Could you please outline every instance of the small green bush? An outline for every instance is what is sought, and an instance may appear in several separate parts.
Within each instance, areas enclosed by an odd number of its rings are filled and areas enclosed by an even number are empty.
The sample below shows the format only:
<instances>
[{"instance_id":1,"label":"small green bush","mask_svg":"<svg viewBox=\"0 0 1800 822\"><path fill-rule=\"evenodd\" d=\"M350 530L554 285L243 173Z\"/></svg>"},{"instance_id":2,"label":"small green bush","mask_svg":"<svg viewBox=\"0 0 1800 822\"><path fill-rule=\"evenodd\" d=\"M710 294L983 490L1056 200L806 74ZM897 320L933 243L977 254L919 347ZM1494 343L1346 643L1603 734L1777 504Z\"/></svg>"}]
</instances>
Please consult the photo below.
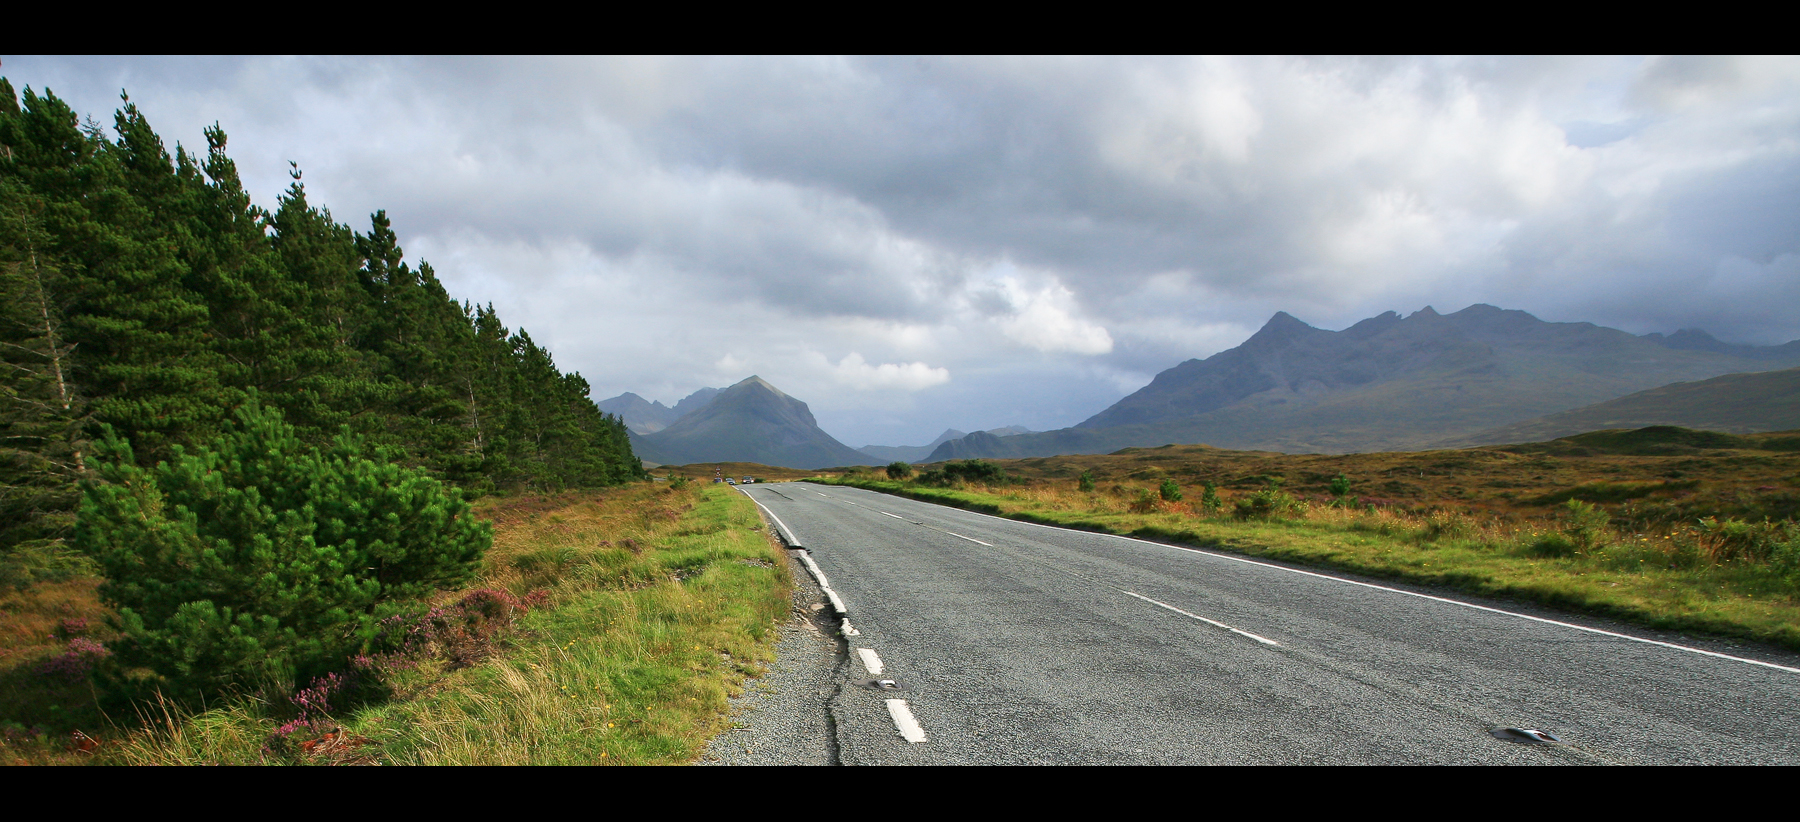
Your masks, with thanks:
<instances>
[{"instance_id":1,"label":"small green bush","mask_svg":"<svg viewBox=\"0 0 1800 822\"><path fill-rule=\"evenodd\" d=\"M1203 508L1210 514L1217 514L1223 506L1223 502L1218 493L1216 485L1210 481L1206 481L1203 485L1202 497L1200 501Z\"/></svg>"},{"instance_id":2,"label":"small green bush","mask_svg":"<svg viewBox=\"0 0 1800 822\"><path fill-rule=\"evenodd\" d=\"M1351 490L1351 482L1344 474L1340 473L1337 477L1332 480L1329 485L1329 489L1332 496L1341 500L1349 495Z\"/></svg>"},{"instance_id":3,"label":"small green bush","mask_svg":"<svg viewBox=\"0 0 1800 822\"><path fill-rule=\"evenodd\" d=\"M379 622L436 591L471 579L492 539L491 525L475 519L457 491L420 472L395 464L345 431L327 451L305 446L278 411L251 404L237 411L236 420L211 448L174 449L173 459L147 471L137 466L130 445L107 429L91 460L100 480L84 484L74 542L97 561L106 578L99 595L118 610L119 642L107 686L118 696L134 696L153 688L181 702L202 701L231 690L284 690L342 668L376 638ZM154 675L147 681L128 675L144 668Z\"/></svg>"},{"instance_id":4,"label":"small green bush","mask_svg":"<svg viewBox=\"0 0 1800 822\"><path fill-rule=\"evenodd\" d=\"M1137 496L1129 506L1129 510L1134 513L1150 513L1157 510L1157 497L1147 489L1137 489Z\"/></svg>"},{"instance_id":5,"label":"small green bush","mask_svg":"<svg viewBox=\"0 0 1800 822\"><path fill-rule=\"evenodd\" d=\"M1091 471L1083 471L1078 478L1078 491L1085 493L1089 493L1094 491L1095 485Z\"/></svg>"},{"instance_id":6,"label":"small green bush","mask_svg":"<svg viewBox=\"0 0 1800 822\"><path fill-rule=\"evenodd\" d=\"M1162 500L1172 502L1181 501L1184 497L1178 484L1173 479L1163 479L1159 487L1159 494Z\"/></svg>"},{"instance_id":7,"label":"small green bush","mask_svg":"<svg viewBox=\"0 0 1800 822\"><path fill-rule=\"evenodd\" d=\"M1265 488L1254 493L1247 498L1238 500L1235 504L1233 514L1239 520L1259 519L1276 519L1303 513L1306 505L1281 489L1280 479L1271 477Z\"/></svg>"},{"instance_id":8,"label":"small green bush","mask_svg":"<svg viewBox=\"0 0 1800 822\"><path fill-rule=\"evenodd\" d=\"M908 479L913 473L913 468L909 463L902 461L895 461L886 466L885 470L889 479L898 481Z\"/></svg>"},{"instance_id":9,"label":"small green bush","mask_svg":"<svg viewBox=\"0 0 1800 822\"><path fill-rule=\"evenodd\" d=\"M1610 517L1605 511L1590 503L1575 499L1570 499L1562 505L1565 523L1562 530L1578 551L1591 551L1604 545L1608 542L1607 527L1610 522Z\"/></svg>"}]
</instances>

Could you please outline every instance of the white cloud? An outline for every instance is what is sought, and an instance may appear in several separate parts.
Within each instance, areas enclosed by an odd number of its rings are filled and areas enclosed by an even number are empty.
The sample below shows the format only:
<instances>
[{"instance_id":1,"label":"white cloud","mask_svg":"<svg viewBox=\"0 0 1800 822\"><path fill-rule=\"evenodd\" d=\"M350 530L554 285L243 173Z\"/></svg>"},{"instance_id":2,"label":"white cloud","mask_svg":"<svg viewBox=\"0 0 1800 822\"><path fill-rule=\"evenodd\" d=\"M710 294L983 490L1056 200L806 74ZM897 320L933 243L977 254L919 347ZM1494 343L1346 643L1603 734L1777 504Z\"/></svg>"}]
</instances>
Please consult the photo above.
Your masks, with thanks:
<instances>
[{"instance_id":1,"label":"white cloud","mask_svg":"<svg viewBox=\"0 0 1800 822\"><path fill-rule=\"evenodd\" d=\"M946 368L930 366L922 362L869 364L858 352L851 352L830 368L831 375L841 384L859 390L889 389L915 392L950 381L950 372Z\"/></svg>"},{"instance_id":2,"label":"white cloud","mask_svg":"<svg viewBox=\"0 0 1800 822\"><path fill-rule=\"evenodd\" d=\"M1097 355L1112 352L1113 340L1105 328L1079 317L1079 307L1073 292L1052 277L1039 276L1040 284L1032 285L1011 264L1002 264L988 287L1006 304L1006 310L993 320L1006 337L1040 352Z\"/></svg>"}]
</instances>

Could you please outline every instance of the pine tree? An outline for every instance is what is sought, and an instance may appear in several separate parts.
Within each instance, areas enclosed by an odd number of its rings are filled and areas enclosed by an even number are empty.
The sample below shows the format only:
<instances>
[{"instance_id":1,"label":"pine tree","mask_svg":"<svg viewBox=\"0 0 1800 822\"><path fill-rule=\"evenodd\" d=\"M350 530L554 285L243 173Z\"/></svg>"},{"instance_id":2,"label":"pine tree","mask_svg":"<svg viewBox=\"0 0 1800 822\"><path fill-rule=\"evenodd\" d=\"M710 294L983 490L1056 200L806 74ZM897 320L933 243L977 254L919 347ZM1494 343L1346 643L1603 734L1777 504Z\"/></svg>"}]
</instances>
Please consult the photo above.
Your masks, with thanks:
<instances>
[{"instance_id":1,"label":"pine tree","mask_svg":"<svg viewBox=\"0 0 1800 822\"><path fill-rule=\"evenodd\" d=\"M203 699L233 687L281 687L335 670L375 640L378 622L441 589L470 580L492 538L491 526L474 518L459 494L420 472L404 468L345 430L325 449L309 447L275 410L252 401L243 407L212 446L188 450L176 445L172 459L147 472L109 427L96 445L96 482L86 482L74 540L106 570L101 597L116 608L125 642L116 647L119 671L148 666L158 677L147 684L115 678L115 689L140 693L151 686L183 701Z\"/></svg>"},{"instance_id":2,"label":"pine tree","mask_svg":"<svg viewBox=\"0 0 1800 822\"><path fill-rule=\"evenodd\" d=\"M73 524L77 482L84 473L87 445L83 430L87 417L86 403L75 393L71 359L74 348L64 340L62 306L57 302L59 271L40 251L46 240L39 217L44 205L10 178L0 176L0 585L23 586L42 579L56 579L87 570L89 565L63 546Z\"/></svg>"}]
</instances>

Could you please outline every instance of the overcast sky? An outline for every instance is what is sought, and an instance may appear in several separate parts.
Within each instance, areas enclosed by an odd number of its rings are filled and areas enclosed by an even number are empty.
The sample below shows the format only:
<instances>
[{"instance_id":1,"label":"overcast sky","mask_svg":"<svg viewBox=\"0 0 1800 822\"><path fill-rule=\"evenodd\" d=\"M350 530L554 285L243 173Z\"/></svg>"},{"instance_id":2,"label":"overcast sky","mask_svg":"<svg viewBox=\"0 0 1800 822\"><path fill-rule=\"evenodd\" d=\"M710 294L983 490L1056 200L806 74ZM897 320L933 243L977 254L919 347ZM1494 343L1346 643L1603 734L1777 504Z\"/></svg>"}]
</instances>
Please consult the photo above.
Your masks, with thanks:
<instances>
[{"instance_id":1,"label":"overcast sky","mask_svg":"<svg viewBox=\"0 0 1800 822\"><path fill-rule=\"evenodd\" d=\"M1728 341L1774 344L1800 335L1800 58L1194 58L724 58L688 59L0 58L0 72L18 88L49 89L109 127L123 87L167 141L204 149L203 127L218 121L254 199L271 208L298 162L311 200L361 232L375 209L386 208L410 260L429 260L455 297L489 303L593 384L595 400L629 391L670 404L691 391L758 374L811 405L823 428L848 444L922 444L945 428L1064 427L1093 415L1171 365L1238 345L1279 309L1331 330L1387 310L1458 310L1476 301L1641 333L1699 326Z\"/></svg>"}]
</instances>

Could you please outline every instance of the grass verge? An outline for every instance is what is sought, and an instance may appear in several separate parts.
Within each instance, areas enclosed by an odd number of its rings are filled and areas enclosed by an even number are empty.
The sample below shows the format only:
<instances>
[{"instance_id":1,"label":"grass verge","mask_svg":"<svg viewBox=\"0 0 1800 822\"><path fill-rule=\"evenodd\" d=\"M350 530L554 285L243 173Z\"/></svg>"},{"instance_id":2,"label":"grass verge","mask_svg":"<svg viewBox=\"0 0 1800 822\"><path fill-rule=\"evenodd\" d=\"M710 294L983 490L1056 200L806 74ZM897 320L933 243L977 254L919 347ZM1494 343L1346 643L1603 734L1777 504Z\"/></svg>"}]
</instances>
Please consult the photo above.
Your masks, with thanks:
<instances>
[{"instance_id":1,"label":"grass verge","mask_svg":"<svg viewBox=\"0 0 1800 822\"><path fill-rule=\"evenodd\" d=\"M1443 512L1423 514L1394 510L1301 505L1290 517L1242 520L1211 514L1191 503L1151 502L1122 493L1082 492L1039 484L937 488L864 476L817 478L811 481L852 486L1029 522L1166 541L1496 597L1528 601L1667 630L1697 632L1749 639L1800 651L1800 569L1746 560L1709 561L1671 534L1619 534L1570 551L1565 535L1543 523L1515 523Z\"/></svg>"},{"instance_id":2,"label":"grass verge","mask_svg":"<svg viewBox=\"0 0 1800 822\"><path fill-rule=\"evenodd\" d=\"M677 488L647 483L608 491L483 500L477 513L496 522L496 539L478 583L443 598L446 609L476 599L508 606L479 631L426 635L413 652L368 661L355 688L316 687L318 708L308 717L245 698L190 716L151 706L134 722L112 725L99 749L84 753L23 738L7 744L10 761L61 763L80 761L113 764L680 764L698 759L710 737L730 726L728 699L771 660L792 583L781 548L771 539L752 502L731 488L694 485Z\"/></svg>"}]
</instances>

